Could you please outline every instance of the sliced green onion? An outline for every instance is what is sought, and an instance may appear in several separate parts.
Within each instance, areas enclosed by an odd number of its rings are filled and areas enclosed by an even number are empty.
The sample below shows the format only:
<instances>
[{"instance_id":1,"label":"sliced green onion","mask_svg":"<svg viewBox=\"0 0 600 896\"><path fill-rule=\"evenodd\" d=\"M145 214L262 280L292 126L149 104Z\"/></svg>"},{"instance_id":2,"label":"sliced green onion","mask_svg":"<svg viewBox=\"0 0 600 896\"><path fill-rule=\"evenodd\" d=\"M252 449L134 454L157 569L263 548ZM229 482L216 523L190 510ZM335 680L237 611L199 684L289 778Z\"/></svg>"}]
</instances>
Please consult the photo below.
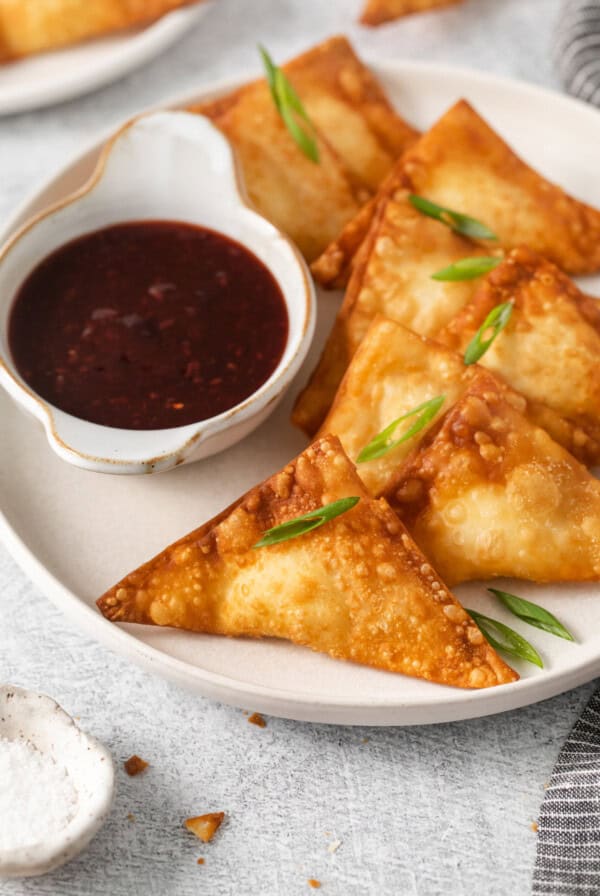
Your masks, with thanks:
<instances>
[{"instance_id":1,"label":"sliced green onion","mask_svg":"<svg viewBox=\"0 0 600 896\"><path fill-rule=\"evenodd\" d=\"M511 317L513 309L513 303L509 301L499 304L490 312L477 332L467 347L464 357L464 364L469 365L477 362L483 356L500 333L507 325ZM491 335L486 339L484 339L485 334L491 329L492 331Z\"/></svg>"},{"instance_id":2,"label":"sliced green onion","mask_svg":"<svg viewBox=\"0 0 600 896\"><path fill-rule=\"evenodd\" d=\"M499 599L509 611L526 623L561 638L571 641L575 640L573 636L554 615L540 606L517 596L494 588L487 589Z\"/></svg>"},{"instance_id":3,"label":"sliced green onion","mask_svg":"<svg viewBox=\"0 0 600 896\"><path fill-rule=\"evenodd\" d=\"M266 77L274 104L292 138L303 153L313 162L319 163L319 152L313 126L296 91L280 67L275 64L267 51L260 45L259 50L263 61ZM304 122L308 127L303 127L300 122Z\"/></svg>"},{"instance_id":4,"label":"sliced green onion","mask_svg":"<svg viewBox=\"0 0 600 896\"><path fill-rule=\"evenodd\" d=\"M445 396L441 395L424 402L396 419L383 430L366 446L362 449L357 458L356 463L362 463L382 457L390 451L411 438L423 429L436 415L445 401ZM418 414L417 419L403 434L399 439L391 440L396 429L401 422Z\"/></svg>"},{"instance_id":5,"label":"sliced green onion","mask_svg":"<svg viewBox=\"0 0 600 896\"><path fill-rule=\"evenodd\" d=\"M438 271L431 275L432 279L440 281L447 281L451 282L464 281L475 279L491 271L501 263L502 258L481 256L464 258Z\"/></svg>"},{"instance_id":6,"label":"sliced green onion","mask_svg":"<svg viewBox=\"0 0 600 896\"><path fill-rule=\"evenodd\" d=\"M255 544L254 548L270 546L298 537L316 529L351 509L359 502L360 498L353 496L338 500L266 530L261 539Z\"/></svg>"},{"instance_id":7,"label":"sliced green onion","mask_svg":"<svg viewBox=\"0 0 600 896\"><path fill-rule=\"evenodd\" d=\"M528 641L515 631L503 623L468 608L466 611L471 617L491 646L517 658L522 659L543 669L543 661L535 649Z\"/></svg>"},{"instance_id":8,"label":"sliced green onion","mask_svg":"<svg viewBox=\"0 0 600 896\"><path fill-rule=\"evenodd\" d=\"M411 193L408 198L411 203L418 211L443 223L459 234L475 239L494 240L499 239L486 225L471 217L439 205L423 197Z\"/></svg>"}]
</instances>

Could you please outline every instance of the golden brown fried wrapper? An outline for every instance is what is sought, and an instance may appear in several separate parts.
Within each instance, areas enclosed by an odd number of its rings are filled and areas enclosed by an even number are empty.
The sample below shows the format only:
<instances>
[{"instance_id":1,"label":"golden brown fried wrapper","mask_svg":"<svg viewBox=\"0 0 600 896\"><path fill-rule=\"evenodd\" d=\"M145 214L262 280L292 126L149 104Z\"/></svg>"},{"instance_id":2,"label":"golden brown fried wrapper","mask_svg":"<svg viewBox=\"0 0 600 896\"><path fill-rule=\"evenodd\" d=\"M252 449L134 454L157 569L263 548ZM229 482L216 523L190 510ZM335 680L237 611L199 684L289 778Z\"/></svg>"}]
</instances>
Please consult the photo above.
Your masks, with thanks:
<instances>
[{"instance_id":1,"label":"golden brown fried wrapper","mask_svg":"<svg viewBox=\"0 0 600 896\"><path fill-rule=\"evenodd\" d=\"M592 273L600 268L600 211L575 199L541 176L517 156L503 140L464 99L456 104L404 154L380 188L375 202L346 225L346 233L352 233L352 240L344 238L344 231L325 252L325 258L314 263L313 270L320 283L340 282L352 264L351 254L365 237L379 202L401 187L455 211L470 215L488 226L499 238L500 244L507 249L526 245L548 258L565 271L572 274Z\"/></svg>"},{"instance_id":2,"label":"golden brown fried wrapper","mask_svg":"<svg viewBox=\"0 0 600 896\"><path fill-rule=\"evenodd\" d=\"M391 169L399 156L418 139L419 133L395 112L380 84L371 71L361 62L347 38L343 36L334 36L287 63L283 68L299 95L310 119L329 142L347 167L359 181L365 184L374 192Z\"/></svg>"},{"instance_id":3,"label":"golden brown fried wrapper","mask_svg":"<svg viewBox=\"0 0 600 896\"><path fill-rule=\"evenodd\" d=\"M518 157L503 140L466 101L460 100L406 153L402 163L403 173L410 178L414 192L442 205L471 216L484 223L494 231L503 246L510 248L526 245L549 258L565 271L576 274L592 272L600 268L600 211L575 199L537 173Z\"/></svg>"},{"instance_id":4,"label":"golden brown fried wrapper","mask_svg":"<svg viewBox=\"0 0 600 896\"><path fill-rule=\"evenodd\" d=\"M401 325L379 316L372 324L352 360L321 430L337 435L350 458L356 460L362 449L395 420L427 401L445 395L445 400L436 417L416 435L381 457L358 465L358 470L367 487L377 496L385 493L393 479L400 464L467 389L481 368L477 365L465 366L463 356L436 341L417 335ZM533 422L547 430L553 438L569 450L577 449L577 445L590 443L577 437L573 427L554 411L538 402L527 401L510 387L501 376L496 375L496 387L507 400ZM415 416L400 424L393 437L397 439L416 421Z\"/></svg>"},{"instance_id":5,"label":"golden brown fried wrapper","mask_svg":"<svg viewBox=\"0 0 600 896\"><path fill-rule=\"evenodd\" d=\"M315 259L354 216L392 167L398 155L416 140L417 132L396 114L375 77L360 61L345 38L335 37L317 46L282 67L297 91L316 130L320 160L318 165L306 158L289 134L274 105L270 91L264 79L248 85L223 98L190 109L206 115L223 131L237 151L249 196L258 210L293 239L309 261Z\"/></svg>"},{"instance_id":6,"label":"golden brown fried wrapper","mask_svg":"<svg viewBox=\"0 0 600 896\"><path fill-rule=\"evenodd\" d=\"M335 437L327 436L315 443L277 474L255 488L228 509L125 578L98 601L99 610L111 620L173 626L197 632L239 636L284 638L337 658L460 687L484 687L515 680L518 676L499 658L423 556L385 501L371 498ZM357 506L310 533L270 547L254 548L265 530L348 495L361 497Z\"/></svg>"},{"instance_id":7,"label":"golden brown fried wrapper","mask_svg":"<svg viewBox=\"0 0 600 896\"><path fill-rule=\"evenodd\" d=\"M37 53L55 49L150 22L173 10L190 4L194 0L0 0L0 63Z\"/></svg>"},{"instance_id":8,"label":"golden brown fried wrapper","mask_svg":"<svg viewBox=\"0 0 600 896\"><path fill-rule=\"evenodd\" d=\"M462 0L366 0L360 20L363 25L376 26L414 13L425 12L462 2Z\"/></svg>"},{"instance_id":9,"label":"golden brown fried wrapper","mask_svg":"<svg viewBox=\"0 0 600 896\"><path fill-rule=\"evenodd\" d=\"M312 436L322 424L348 365L375 316L381 314L423 335L436 334L464 305L476 289L476 281L448 282L432 280L433 273L467 256L490 255L490 250L471 240L455 233L443 224L418 212L408 200L406 191L399 190L379 205L371 227L357 257L343 303L318 365L308 384L298 398L292 416L293 423Z\"/></svg>"},{"instance_id":10,"label":"golden brown fried wrapper","mask_svg":"<svg viewBox=\"0 0 600 896\"><path fill-rule=\"evenodd\" d=\"M480 364L500 375L530 401L530 418L548 430L552 436L567 447L581 460L592 465L600 463L600 308L595 300L583 294L571 280L554 265L525 247L512 251L503 263L485 277L470 301L438 336L439 340L462 354L493 308L507 301L513 302L513 311L509 322L481 359ZM548 426L548 407L563 418L562 428L570 433L570 441Z\"/></svg>"},{"instance_id":11,"label":"golden brown fried wrapper","mask_svg":"<svg viewBox=\"0 0 600 896\"><path fill-rule=\"evenodd\" d=\"M239 90L234 99L218 101L209 107L194 107L189 110L206 114L230 141L235 150L241 169L247 194L257 211L290 237L310 262L359 209L362 201L369 197L368 189L355 183L336 152L320 133L315 134L319 155L318 165L307 158L292 139L275 107L267 83L260 81Z\"/></svg>"},{"instance_id":12,"label":"golden brown fried wrapper","mask_svg":"<svg viewBox=\"0 0 600 896\"><path fill-rule=\"evenodd\" d=\"M504 576L543 582L600 580L600 484L584 467L542 429L534 425L502 395L493 376L481 369L470 387L438 425L432 429L399 471L385 494L417 542L449 583Z\"/></svg>"},{"instance_id":13,"label":"golden brown fried wrapper","mask_svg":"<svg viewBox=\"0 0 600 896\"><path fill-rule=\"evenodd\" d=\"M355 462L362 449L397 418L432 398L443 395L445 400L437 416L416 436L377 459L359 464L357 468L362 479L371 492L379 496L386 490L402 462L414 450L415 446L451 407L466 390L477 372L477 366L466 367L459 355L442 345L409 330L400 324L380 316L375 319L353 358L322 427L322 432L330 432L338 436L346 453ZM416 419L412 418L400 424L393 438L398 438Z\"/></svg>"}]
</instances>

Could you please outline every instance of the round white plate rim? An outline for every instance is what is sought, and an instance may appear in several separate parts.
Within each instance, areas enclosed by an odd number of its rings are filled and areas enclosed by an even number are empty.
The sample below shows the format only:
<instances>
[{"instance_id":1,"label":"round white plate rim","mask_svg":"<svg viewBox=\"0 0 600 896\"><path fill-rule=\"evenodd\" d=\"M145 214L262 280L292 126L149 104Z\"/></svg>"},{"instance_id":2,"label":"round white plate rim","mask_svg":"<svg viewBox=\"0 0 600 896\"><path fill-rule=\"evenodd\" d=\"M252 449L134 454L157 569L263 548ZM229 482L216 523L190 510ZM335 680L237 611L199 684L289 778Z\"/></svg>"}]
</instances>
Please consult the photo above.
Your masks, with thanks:
<instances>
[{"instance_id":1,"label":"round white plate rim","mask_svg":"<svg viewBox=\"0 0 600 896\"><path fill-rule=\"evenodd\" d=\"M554 696L589 681L600 673L600 654L562 671L545 671L542 675L495 688L477 691L454 690L455 698L442 702L436 701L435 694L440 686L432 685L432 699L357 702L353 697L336 697L334 701L308 692L299 693L250 683L191 665L143 642L103 618L51 573L30 549L13 527L0 506L0 538L27 575L54 604L89 634L114 651L133 660L148 671L162 676L195 693L241 707L251 705L254 710L281 717L310 722L376 726L427 724L476 718L526 706ZM597 113L585 103L542 87L465 68L425 63L378 60L372 67L397 76L414 74L474 78L485 84L528 94L532 97L550 99L571 108L576 107L592 115ZM97 148L116 128L94 139L21 202L3 229L2 238L11 232L42 193ZM240 84L243 78L239 77L214 82L185 96L178 95L153 107L180 106L217 95Z\"/></svg>"},{"instance_id":2,"label":"round white plate rim","mask_svg":"<svg viewBox=\"0 0 600 896\"><path fill-rule=\"evenodd\" d=\"M9 90L7 96L3 95L0 70L0 117L17 114L61 103L93 91L117 80L141 66L163 52L185 34L205 12L210 0L205 0L197 6L175 10L143 28L135 31L128 40L117 47L113 57L104 58L88 68L81 67L79 78L43 82L33 90ZM26 65L28 60L18 60L15 64ZM56 52L68 52L70 48Z\"/></svg>"}]
</instances>

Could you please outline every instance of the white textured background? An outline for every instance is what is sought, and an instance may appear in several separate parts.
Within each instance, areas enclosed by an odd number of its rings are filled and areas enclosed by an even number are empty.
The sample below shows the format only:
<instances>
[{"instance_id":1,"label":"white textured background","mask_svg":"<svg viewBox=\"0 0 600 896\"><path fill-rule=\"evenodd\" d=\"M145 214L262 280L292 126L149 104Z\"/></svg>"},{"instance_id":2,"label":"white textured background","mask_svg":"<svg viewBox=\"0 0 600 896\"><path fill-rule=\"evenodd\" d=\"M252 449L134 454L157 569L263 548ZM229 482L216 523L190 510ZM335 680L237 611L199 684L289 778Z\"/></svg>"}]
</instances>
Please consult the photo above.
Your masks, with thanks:
<instances>
[{"instance_id":1,"label":"white textured background","mask_svg":"<svg viewBox=\"0 0 600 896\"><path fill-rule=\"evenodd\" d=\"M414 729L360 729L314 726L269 718L265 731L248 724L242 712L194 697L142 672L82 636L42 597L0 547L0 680L47 691L110 747L118 764L135 751L153 764L143 776L131 780L118 768L118 795L111 818L89 849L77 860L55 874L33 881L0 883L1 896L247 896L308 894L307 878L319 878L324 896L375 894L399 896L520 896L529 892L536 840L531 829L559 746L592 690L591 685L532 708L479 721ZM559 0L474 0L447 12L418 17L377 31L361 30L352 23L360 0L219 0L197 30L151 65L101 92L46 111L0 120L0 215L5 215L48 174L94 135L147 105L220 77L257 72L255 44L261 40L280 59L335 31L346 30L359 47L375 55L468 65L556 87L550 49ZM226 809L229 821L206 848L179 827L187 814ZM336 838L343 842L334 856L326 848ZM206 856L206 865L196 866L198 855Z\"/></svg>"}]
</instances>

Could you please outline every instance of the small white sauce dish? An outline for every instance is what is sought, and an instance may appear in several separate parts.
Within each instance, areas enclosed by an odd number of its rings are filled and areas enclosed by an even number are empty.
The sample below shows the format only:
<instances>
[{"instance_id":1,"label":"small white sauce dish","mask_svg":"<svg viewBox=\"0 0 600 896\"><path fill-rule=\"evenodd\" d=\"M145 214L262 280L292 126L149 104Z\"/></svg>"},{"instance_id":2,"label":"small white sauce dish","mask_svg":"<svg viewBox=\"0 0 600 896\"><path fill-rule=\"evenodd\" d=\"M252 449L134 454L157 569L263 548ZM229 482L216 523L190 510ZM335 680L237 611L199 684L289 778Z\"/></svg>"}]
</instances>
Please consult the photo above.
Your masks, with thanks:
<instances>
[{"instance_id":1,"label":"small white sauce dish","mask_svg":"<svg viewBox=\"0 0 600 896\"><path fill-rule=\"evenodd\" d=\"M111 756L105 747L92 737L85 734L54 700L44 695L11 686L0 686L0 738L13 741L22 740L30 744L41 753L50 756L59 767L64 767L77 794L76 813L67 826L44 841L20 848L0 850L0 878L39 876L55 869L72 859L82 851L101 827L110 812L114 791L114 768Z\"/></svg>"},{"instance_id":2,"label":"small white sauce dish","mask_svg":"<svg viewBox=\"0 0 600 896\"><path fill-rule=\"evenodd\" d=\"M119 131L106 146L91 179L83 188L26 223L0 250L0 383L22 408L43 424L51 447L63 459L85 469L107 473L147 473L169 469L179 464L199 460L231 446L252 431L272 412L302 364L312 340L316 318L314 286L304 261L289 239L249 207L231 146L207 118L184 112L161 112L142 116ZM279 285L286 304L289 326L287 343L280 362L268 380L243 402L215 417L182 427L145 431L119 429L94 424L65 413L35 394L20 376L12 360L8 342L8 324L12 300L29 273L44 257L74 238L123 221L170 219L211 228L244 245L266 265Z\"/></svg>"}]
</instances>

